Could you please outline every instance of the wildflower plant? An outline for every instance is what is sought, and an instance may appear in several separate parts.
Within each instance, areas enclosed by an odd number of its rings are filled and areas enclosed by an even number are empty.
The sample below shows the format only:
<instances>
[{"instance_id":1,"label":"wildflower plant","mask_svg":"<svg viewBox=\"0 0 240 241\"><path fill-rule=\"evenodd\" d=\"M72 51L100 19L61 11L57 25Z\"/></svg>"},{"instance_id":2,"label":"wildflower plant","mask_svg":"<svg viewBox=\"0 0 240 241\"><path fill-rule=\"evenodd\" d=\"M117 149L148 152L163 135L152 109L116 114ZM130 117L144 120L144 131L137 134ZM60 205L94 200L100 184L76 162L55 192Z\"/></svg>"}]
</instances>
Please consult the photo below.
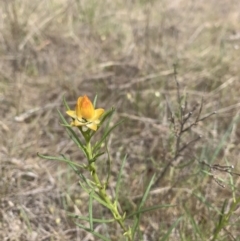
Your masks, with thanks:
<instances>
[{"instance_id":1,"label":"wildflower plant","mask_svg":"<svg viewBox=\"0 0 240 241\"><path fill-rule=\"evenodd\" d=\"M167 207L170 205L159 205L144 209L144 204L147 198L149 192L154 182L154 174L142 196L142 199L135 211L127 216L122 210L121 206L118 200L122 173L126 159L126 157L122 160L122 164L116 181L115 197L111 196L106 192L109 185L109 181L111 169L111 161L107 160L108 170L105 179L101 180L97 169L99 157L106 153L109 154L101 149L107 142L107 138L111 133L122 121L117 122L114 126L110 127L110 123L114 112L113 108L107 111L102 108L95 108L97 98L96 97L93 104L88 97L85 95L78 98L76 105L74 110L71 110L64 98L64 104L67 110L66 114L72 118L70 124L59 110L58 112L63 125L71 138L85 157L87 161L86 165L77 161L73 161L63 155L59 157L49 156L38 154L41 158L60 161L67 163L75 172L77 176L78 174L80 187L87 192L89 196L89 213L88 217L81 217L71 213L69 215L75 218L89 222L89 227L76 223L81 228L93 234L102 240L110 240L110 239L97 232L95 232L93 228L95 223L103 223L116 222L122 228L122 233L126 240L132 241L139 231L139 225L141 214L144 212L151 211L163 207ZM101 220L93 218L93 199L110 211L112 215L112 219L108 220L102 219ZM93 138L97 132L103 125L104 127L101 138L97 141ZM129 218L133 219L132 226L128 226L126 222ZM91 178L87 178L84 172L89 171Z\"/></svg>"},{"instance_id":2,"label":"wildflower plant","mask_svg":"<svg viewBox=\"0 0 240 241\"><path fill-rule=\"evenodd\" d=\"M200 118L203 105L202 101L193 122L191 119L193 112L197 109L196 105L189 113L186 108L187 104L186 98L180 94L179 84L176 78L175 79L177 86L177 94L178 110L176 115L167 101L170 114L170 128L176 136L173 142L173 149L172 156L161 172L153 174L153 175L142 194L132 213L125 213L119 201L121 194L120 190L123 169L127 158L124 156L116 181L114 195L109 195L107 191L110 185L111 167L111 162L108 151L108 137L122 121L112 125L112 118L115 111L114 108L107 110L100 108L96 108L97 96L93 102L85 95L78 98L74 109L70 109L64 98L63 100L66 110L66 115L70 117L71 121L66 120L63 114L59 110L58 112L62 123L70 137L83 154L86 159L81 162L69 159L63 154L57 157L38 154L40 158L64 162L71 167L78 177L80 186L89 195L88 208L88 216L81 216L69 212L69 216L88 223L88 225L75 222L78 227L105 241L110 241L110 238L93 229L97 223L102 224L117 223L121 229L123 238L127 241L139 240L143 240L140 225L141 214L162 208L168 208L176 205L157 205L149 207L145 207L146 201L151 189L159 185L164 175L180 155L184 155L184 151L191 145L200 140L200 136L194 138L186 143L182 141L183 134L190 131L192 127L216 113L214 112ZM219 220L212 233L211 240L213 241L217 240L221 232L228 226L236 208L240 203L240 198L235 194L236 188L232 176L235 175L239 176L239 174L232 171L233 166L229 165L224 166L201 160L197 160L201 167L202 171L212 178L222 187L218 177L213 172L219 171L230 175L230 183L233 190L233 200L229 210L227 210L225 201L219 214ZM112 218L108 219L102 218L100 219L94 218L93 201L97 202L107 209ZM107 172L103 177L98 174L99 159L103 154L108 157L106 162ZM171 226L169 229L159 241L168 240L172 231L184 217L180 216ZM101 127L101 131L97 137L95 135ZM209 171L204 171L204 167L208 167ZM202 237L204 235L198 234Z\"/></svg>"}]
</instances>

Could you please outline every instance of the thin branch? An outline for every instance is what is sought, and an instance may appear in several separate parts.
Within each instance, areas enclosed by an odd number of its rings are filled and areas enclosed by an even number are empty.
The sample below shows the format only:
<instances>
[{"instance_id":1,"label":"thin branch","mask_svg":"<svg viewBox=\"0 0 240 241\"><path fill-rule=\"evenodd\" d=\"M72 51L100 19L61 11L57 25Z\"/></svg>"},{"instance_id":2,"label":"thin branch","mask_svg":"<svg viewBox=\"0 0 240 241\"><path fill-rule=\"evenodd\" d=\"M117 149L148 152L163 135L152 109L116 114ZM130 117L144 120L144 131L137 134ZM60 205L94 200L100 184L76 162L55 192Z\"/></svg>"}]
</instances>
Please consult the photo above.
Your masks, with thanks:
<instances>
[{"instance_id":1,"label":"thin branch","mask_svg":"<svg viewBox=\"0 0 240 241\"><path fill-rule=\"evenodd\" d=\"M178 153L180 153L190 145L195 142L201 139L203 137L199 135L198 137L192 140L186 144L178 150Z\"/></svg>"}]
</instances>

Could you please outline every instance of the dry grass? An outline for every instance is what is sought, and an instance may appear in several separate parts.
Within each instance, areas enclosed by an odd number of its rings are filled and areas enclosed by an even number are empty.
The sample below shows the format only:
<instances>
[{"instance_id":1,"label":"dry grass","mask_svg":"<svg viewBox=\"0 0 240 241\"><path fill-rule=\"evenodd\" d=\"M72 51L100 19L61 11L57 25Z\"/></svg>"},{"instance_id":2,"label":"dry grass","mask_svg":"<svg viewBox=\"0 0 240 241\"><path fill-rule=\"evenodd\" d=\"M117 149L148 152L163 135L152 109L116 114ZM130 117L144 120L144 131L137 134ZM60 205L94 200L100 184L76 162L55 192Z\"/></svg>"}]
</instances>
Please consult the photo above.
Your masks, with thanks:
<instances>
[{"instance_id":1,"label":"dry grass","mask_svg":"<svg viewBox=\"0 0 240 241\"><path fill-rule=\"evenodd\" d=\"M70 155L73 160L84 160L59 124L59 120L56 109L64 110L62 104L63 94L72 106L79 95L86 94L93 98L97 92L99 106L107 108L115 106L117 110L115 121L123 117L127 120L113 133L109 142L109 150L114 164L112 185L116 184L113 176L118 172L122 157L127 153L128 157L124 177L125 187L121 201L126 211L133 210L149 177L155 170L159 175L167 164L171 154L173 137L169 129L169 112L166 99L170 103L173 109L177 109L176 88L173 73L173 64L177 63L178 77L182 93L188 93L188 106L189 110L204 97L202 117L216 110L218 114L200 123L182 138L186 142L199 135L203 136L201 140L187 149L182 159L177 160L175 167L171 167L152 192L148 204L177 204L176 207L147 214L142 221L141 228L148 240L159 240L178 217L182 216L183 220L173 233L170 240L209 240L218 219L218 212L226 198L231 203L232 193L230 186L224 189L215 183L213 179L201 173L202 167L197 160L203 160L218 164L225 164L226 159L239 172L239 121L234 122L231 129L228 129L234 118L239 116L240 62L240 46L239 1L210 0L206 1L166 0L144 1L50 0L36 1L30 0L4 0L0 6L0 159L1 163L0 184L0 239L5 241L90 240L96 240L77 228L71 219L66 216L66 210L82 214L87 212L86 196L80 188L71 171L63 164L40 160L36 155L37 152L55 155L62 153ZM219 240L240 240L238 209ZM96 228L111 234L113 241L118 233L115 226L110 231L98 226ZM106 215L101 208L97 216ZM226 179L228 174L215 173ZM238 188L240 178L234 177ZM194 221L200 232L196 232Z\"/></svg>"}]
</instances>

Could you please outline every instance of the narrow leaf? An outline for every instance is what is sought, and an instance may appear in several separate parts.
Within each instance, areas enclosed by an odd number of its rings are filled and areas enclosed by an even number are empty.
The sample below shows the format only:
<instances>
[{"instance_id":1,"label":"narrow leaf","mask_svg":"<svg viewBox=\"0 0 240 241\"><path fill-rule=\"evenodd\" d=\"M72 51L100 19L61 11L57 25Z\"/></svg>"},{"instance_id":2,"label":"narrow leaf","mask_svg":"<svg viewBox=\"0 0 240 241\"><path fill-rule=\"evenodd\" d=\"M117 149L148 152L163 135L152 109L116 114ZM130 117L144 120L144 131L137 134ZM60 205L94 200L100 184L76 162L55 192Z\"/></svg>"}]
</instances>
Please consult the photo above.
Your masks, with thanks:
<instances>
[{"instance_id":1,"label":"narrow leaf","mask_svg":"<svg viewBox=\"0 0 240 241\"><path fill-rule=\"evenodd\" d=\"M71 110L70 109L67 103L64 95L63 96L63 101L64 105L67 110Z\"/></svg>"},{"instance_id":2,"label":"narrow leaf","mask_svg":"<svg viewBox=\"0 0 240 241\"><path fill-rule=\"evenodd\" d=\"M85 155L86 157L86 152L84 146L81 141L73 130L69 125L69 124L59 110L58 111L59 115L68 132L68 133L71 138L75 143L83 152Z\"/></svg>"},{"instance_id":3,"label":"narrow leaf","mask_svg":"<svg viewBox=\"0 0 240 241\"><path fill-rule=\"evenodd\" d=\"M93 151L95 152L99 149L101 145L105 140L107 137L111 132L111 131L121 124L123 121L122 119L121 121L120 121L104 133L100 141L99 140L95 146L94 145L94 149Z\"/></svg>"},{"instance_id":4,"label":"narrow leaf","mask_svg":"<svg viewBox=\"0 0 240 241\"><path fill-rule=\"evenodd\" d=\"M92 190L89 195L89 220L90 230L94 231L93 230L93 224L92 209L93 199L92 192L93 194Z\"/></svg>"},{"instance_id":5,"label":"narrow leaf","mask_svg":"<svg viewBox=\"0 0 240 241\"><path fill-rule=\"evenodd\" d=\"M154 174L149 183L145 191L142 199L138 209L139 210L142 208L147 198L151 188L154 183L155 175L156 174Z\"/></svg>"},{"instance_id":6,"label":"narrow leaf","mask_svg":"<svg viewBox=\"0 0 240 241\"><path fill-rule=\"evenodd\" d=\"M94 231L93 231L86 227L80 224L75 222L76 225L81 228L97 237L103 240L104 241L111 241L111 240L104 236Z\"/></svg>"},{"instance_id":7,"label":"narrow leaf","mask_svg":"<svg viewBox=\"0 0 240 241\"><path fill-rule=\"evenodd\" d=\"M92 221L95 223L111 223L115 221L115 219L108 219L110 220L104 219L98 219L92 218ZM79 219L84 221L88 221L89 223L89 217L81 216L79 216L73 213L68 213L68 216Z\"/></svg>"},{"instance_id":8,"label":"narrow leaf","mask_svg":"<svg viewBox=\"0 0 240 241\"><path fill-rule=\"evenodd\" d=\"M128 155L125 155L122 161L122 162L119 173L118 174L116 186L116 200L118 200L119 193L121 181L123 170L124 167L126 162L127 156Z\"/></svg>"},{"instance_id":9,"label":"narrow leaf","mask_svg":"<svg viewBox=\"0 0 240 241\"><path fill-rule=\"evenodd\" d=\"M95 107L96 109L96 105L98 96L96 94L93 102L94 109Z\"/></svg>"},{"instance_id":10,"label":"narrow leaf","mask_svg":"<svg viewBox=\"0 0 240 241\"><path fill-rule=\"evenodd\" d=\"M49 160L55 160L59 161L64 162L70 165L70 164L74 166L80 167L81 168L85 168L84 165L77 164L76 162L73 162L68 159L67 159L63 157L57 157L44 155L37 153L37 155L41 158Z\"/></svg>"}]
</instances>

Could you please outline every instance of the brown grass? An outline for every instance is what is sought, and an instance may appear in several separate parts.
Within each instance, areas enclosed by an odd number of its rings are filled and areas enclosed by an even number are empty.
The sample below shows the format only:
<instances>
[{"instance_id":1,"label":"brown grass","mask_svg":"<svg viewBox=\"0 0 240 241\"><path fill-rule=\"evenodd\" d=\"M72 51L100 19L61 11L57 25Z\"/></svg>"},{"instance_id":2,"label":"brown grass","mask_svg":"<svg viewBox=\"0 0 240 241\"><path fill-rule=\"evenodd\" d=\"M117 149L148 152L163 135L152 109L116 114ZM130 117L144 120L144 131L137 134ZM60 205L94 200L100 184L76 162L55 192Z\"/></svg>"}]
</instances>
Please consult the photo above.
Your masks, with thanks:
<instances>
[{"instance_id":1,"label":"brown grass","mask_svg":"<svg viewBox=\"0 0 240 241\"><path fill-rule=\"evenodd\" d=\"M84 161L83 157L67 136L59 121L56 109L64 110L62 103L63 94L72 107L79 95L88 94L92 99L98 93L98 106L106 108L116 107L115 123L121 118L127 119L111 136L109 143L109 149L113 164L112 186L114 187L122 157L128 153L127 163L124 174L124 188L121 202L126 211L131 211L135 206L146 184L153 172L161 173L171 155L173 136L169 128L169 114L166 98L174 110L177 108L176 87L173 74L173 64L177 63L178 77L182 94L187 92L189 110L204 97L202 116L218 110L218 114L200 123L182 138L185 143L199 135L203 136L201 140L187 149L182 157L164 176L151 193L148 204L178 204L173 208L163 209L145 215L140 228L149 240L159 240L178 217L183 216L183 220L172 234L170 240L210 240L218 217L217 209L220 210L225 199L231 202L232 192L230 187L223 188L206 175L201 172L203 166L198 163L199 159L225 165L227 160L239 173L239 121L234 122L231 129L227 131L234 118L239 116L240 62L240 26L239 1L229 0L188 1L184 0L162 1L115 1L77 0L61 1L5 0L0 3L0 159L0 240L12 241L81 240L97 240L75 227L73 220L67 217L66 210L86 215L87 209L87 196L80 188L71 170L66 165L39 159L37 153L56 155L63 153L70 156L74 160ZM240 240L239 210L237 210L229 225L219 240ZM110 234L113 240L120 240L115 226L106 231L106 227L95 227ZM192 225L193 218L203 236L197 236ZM227 174L215 173L218 177L228 178ZM100 209L96 216L107 215ZM238 177L234 177L237 188L240 180ZM227 133L227 139L222 142L222 137ZM104 173L104 164L100 169ZM191 161L187 166L180 167Z\"/></svg>"}]
</instances>

